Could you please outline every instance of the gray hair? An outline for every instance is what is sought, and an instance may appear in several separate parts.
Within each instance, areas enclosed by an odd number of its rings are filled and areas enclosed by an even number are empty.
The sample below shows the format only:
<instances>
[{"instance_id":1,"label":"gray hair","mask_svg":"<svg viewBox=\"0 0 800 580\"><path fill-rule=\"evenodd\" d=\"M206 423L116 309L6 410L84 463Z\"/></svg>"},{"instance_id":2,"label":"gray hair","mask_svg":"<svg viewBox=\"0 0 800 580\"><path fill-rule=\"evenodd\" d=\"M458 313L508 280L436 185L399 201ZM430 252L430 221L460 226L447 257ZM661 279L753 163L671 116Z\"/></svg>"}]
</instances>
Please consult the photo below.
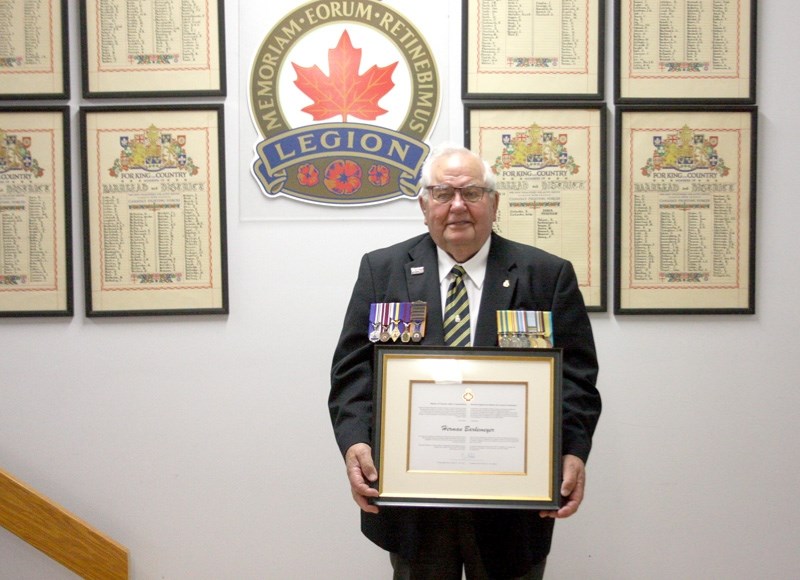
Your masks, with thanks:
<instances>
[{"instance_id":1,"label":"gray hair","mask_svg":"<svg viewBox=\"0 0 800 580\"><path fill-rule=\"evenodd\" d=\"M432 167L439 159L448 157L455 154L467 154L480 162L483 167L483 173L482 178L484 186L495 192L496 181L496 177L489 164L477 154L469 149L455 143L442 143L433 149L424 163L421 172L420 185L422 194L427 195L426 186L431 185L432 175Z\"/></svg>"}]
</instances>

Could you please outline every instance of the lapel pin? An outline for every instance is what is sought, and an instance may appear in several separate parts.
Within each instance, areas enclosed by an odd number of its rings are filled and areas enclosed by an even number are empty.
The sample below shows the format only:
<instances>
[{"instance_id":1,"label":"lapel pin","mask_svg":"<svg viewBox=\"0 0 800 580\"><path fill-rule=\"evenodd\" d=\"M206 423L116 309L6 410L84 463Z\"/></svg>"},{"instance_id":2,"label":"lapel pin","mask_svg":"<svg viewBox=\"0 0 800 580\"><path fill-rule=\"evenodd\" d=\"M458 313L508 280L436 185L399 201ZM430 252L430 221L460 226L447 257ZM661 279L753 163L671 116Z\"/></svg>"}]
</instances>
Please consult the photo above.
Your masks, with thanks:
<instances>
[{"instance_id":1,"label":"lapel pin","mask_svg":"<svg viewBox=\"0 0 800 580\"><path fill-rule=\"evenodd\" d=\"M505 280L503 283L503 287L507 288L511 285L510 284L509 280Z\"/></svg>"},{"instance_id":2,"label":"lapel pin","mask_svg":"<svg viewBox=\"0 0 800 580\"><path fill-rule=\"evenodd\" d=\"M411 267L410 272L411 270L411 275L419 275L424 273L424 266L419 266L421 267Z\"/></svg>"}]
</instances>

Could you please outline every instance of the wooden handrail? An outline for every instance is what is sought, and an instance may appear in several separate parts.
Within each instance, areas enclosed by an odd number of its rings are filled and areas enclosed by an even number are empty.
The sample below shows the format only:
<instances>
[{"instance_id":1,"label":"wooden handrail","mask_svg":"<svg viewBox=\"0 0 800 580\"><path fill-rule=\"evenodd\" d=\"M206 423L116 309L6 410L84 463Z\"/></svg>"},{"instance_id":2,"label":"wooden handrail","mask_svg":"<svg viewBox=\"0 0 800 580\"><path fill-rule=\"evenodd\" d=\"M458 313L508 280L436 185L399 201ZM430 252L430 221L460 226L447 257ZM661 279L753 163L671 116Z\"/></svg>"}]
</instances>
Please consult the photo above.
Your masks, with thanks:
<instances>
[{"instance_id":1,"label":"wooden handrail","mask_svg":"<svg viewBox=\"0 0 800 580\"><path fill-rule=\"evenodd\" d=\"M0 525L75 573L84 578L92 580L128 580L128 553L126 549L90 526L58 505L0 469Z\"/></svg>"}]
</instances>

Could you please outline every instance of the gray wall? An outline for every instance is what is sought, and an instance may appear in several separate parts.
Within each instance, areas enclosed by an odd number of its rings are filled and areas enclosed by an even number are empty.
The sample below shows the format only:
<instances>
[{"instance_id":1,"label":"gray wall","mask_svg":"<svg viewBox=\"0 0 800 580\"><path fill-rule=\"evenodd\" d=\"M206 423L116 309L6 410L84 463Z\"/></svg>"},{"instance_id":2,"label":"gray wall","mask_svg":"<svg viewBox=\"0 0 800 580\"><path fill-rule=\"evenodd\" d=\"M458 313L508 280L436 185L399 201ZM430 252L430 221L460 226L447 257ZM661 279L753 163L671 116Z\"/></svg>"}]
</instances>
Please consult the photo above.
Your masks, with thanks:
<instances>
[{"instance_id":1,"label":"gray wall","mask_svg":"<svg viewBox=\"0 0 800 580\"><path fill-rule=\"evenodd\" d=\"M361 253L424 230L420 219L371 221L243 219L243 198L254 187L248 172L254 137L246 109L246 75L252 51L238 28L273 3L227 0L229 94L226 100L231 315L226 317L89 320L83 317L81 240L76 221L76 316L70 320L0 320L0 465L129 548L132 579L347 578L351 580L388 577L388 558L358 533L358 516L332 436L325 405L330 358ZM800 211L795 175L799 128L796 30L800 9L795 1L760 2L758 45L759 142L757 236L757 314L753 316L591 316L601 357L600 387L606 403L588 468L588 495L578 516L558 523L548 577L609 579L800 578L797 532L800 515L800 455L797 444L800 371L797 216ZM6 531L0 529L0 578L17 580L74 577ZM439 136L461 139L458 84L451 85ZM611 102L611 7L609 1L607 99ZM460 0L449 0L451 34L458 29ZM70 2L73 56L78 54L76 5ZM459 71L445 68L453 56L441 64L442 76L454 83ZM397 6L407 14L425 7L417 1ZM79 214L79 181L75 177L73 212ZM73 62L73 95L79 95L77 62ZM296 330L299 315L305 328Z\"/></svg>"}]
</instances>

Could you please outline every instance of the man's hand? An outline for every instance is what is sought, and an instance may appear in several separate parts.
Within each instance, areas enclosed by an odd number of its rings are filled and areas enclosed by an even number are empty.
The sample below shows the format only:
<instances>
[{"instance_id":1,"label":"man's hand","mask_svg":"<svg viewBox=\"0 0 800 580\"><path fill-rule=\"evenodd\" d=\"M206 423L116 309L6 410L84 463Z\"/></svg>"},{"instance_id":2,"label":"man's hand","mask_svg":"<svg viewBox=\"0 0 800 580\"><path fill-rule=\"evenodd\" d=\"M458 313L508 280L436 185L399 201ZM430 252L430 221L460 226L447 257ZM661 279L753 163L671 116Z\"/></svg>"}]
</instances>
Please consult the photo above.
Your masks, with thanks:
<instances>
[{"instance_id":1,"label":"man's hand","mask_svg":"<svg viewBox=\"0 0 800 580\"><path fill-rule=\"evenodd\" d=\"M370 504L367 498L380 496L377 489L370 487L368 483L374 483L377 479L378 475L371 456L371 447L364 443L357 443L348 448L345 455L345 462L352 495L355 501L362 510L369 513L378 513L378 507Z\"/></svg>"},{"instance_id":2,"label":"man's hand","mask_svg":"<svg viewBox=\"0 0 800 580\"><path fill-rule=\"evenodd\" d=\"M565 500L560 509L551 511L540 511L540 517L562 518L566 518L574 514L578 509L583 499L586 476L584 462L576 456L572 455L564 455L562 459L563 479L560 491L561 495Z\"/></svg>"}]
</instances>

